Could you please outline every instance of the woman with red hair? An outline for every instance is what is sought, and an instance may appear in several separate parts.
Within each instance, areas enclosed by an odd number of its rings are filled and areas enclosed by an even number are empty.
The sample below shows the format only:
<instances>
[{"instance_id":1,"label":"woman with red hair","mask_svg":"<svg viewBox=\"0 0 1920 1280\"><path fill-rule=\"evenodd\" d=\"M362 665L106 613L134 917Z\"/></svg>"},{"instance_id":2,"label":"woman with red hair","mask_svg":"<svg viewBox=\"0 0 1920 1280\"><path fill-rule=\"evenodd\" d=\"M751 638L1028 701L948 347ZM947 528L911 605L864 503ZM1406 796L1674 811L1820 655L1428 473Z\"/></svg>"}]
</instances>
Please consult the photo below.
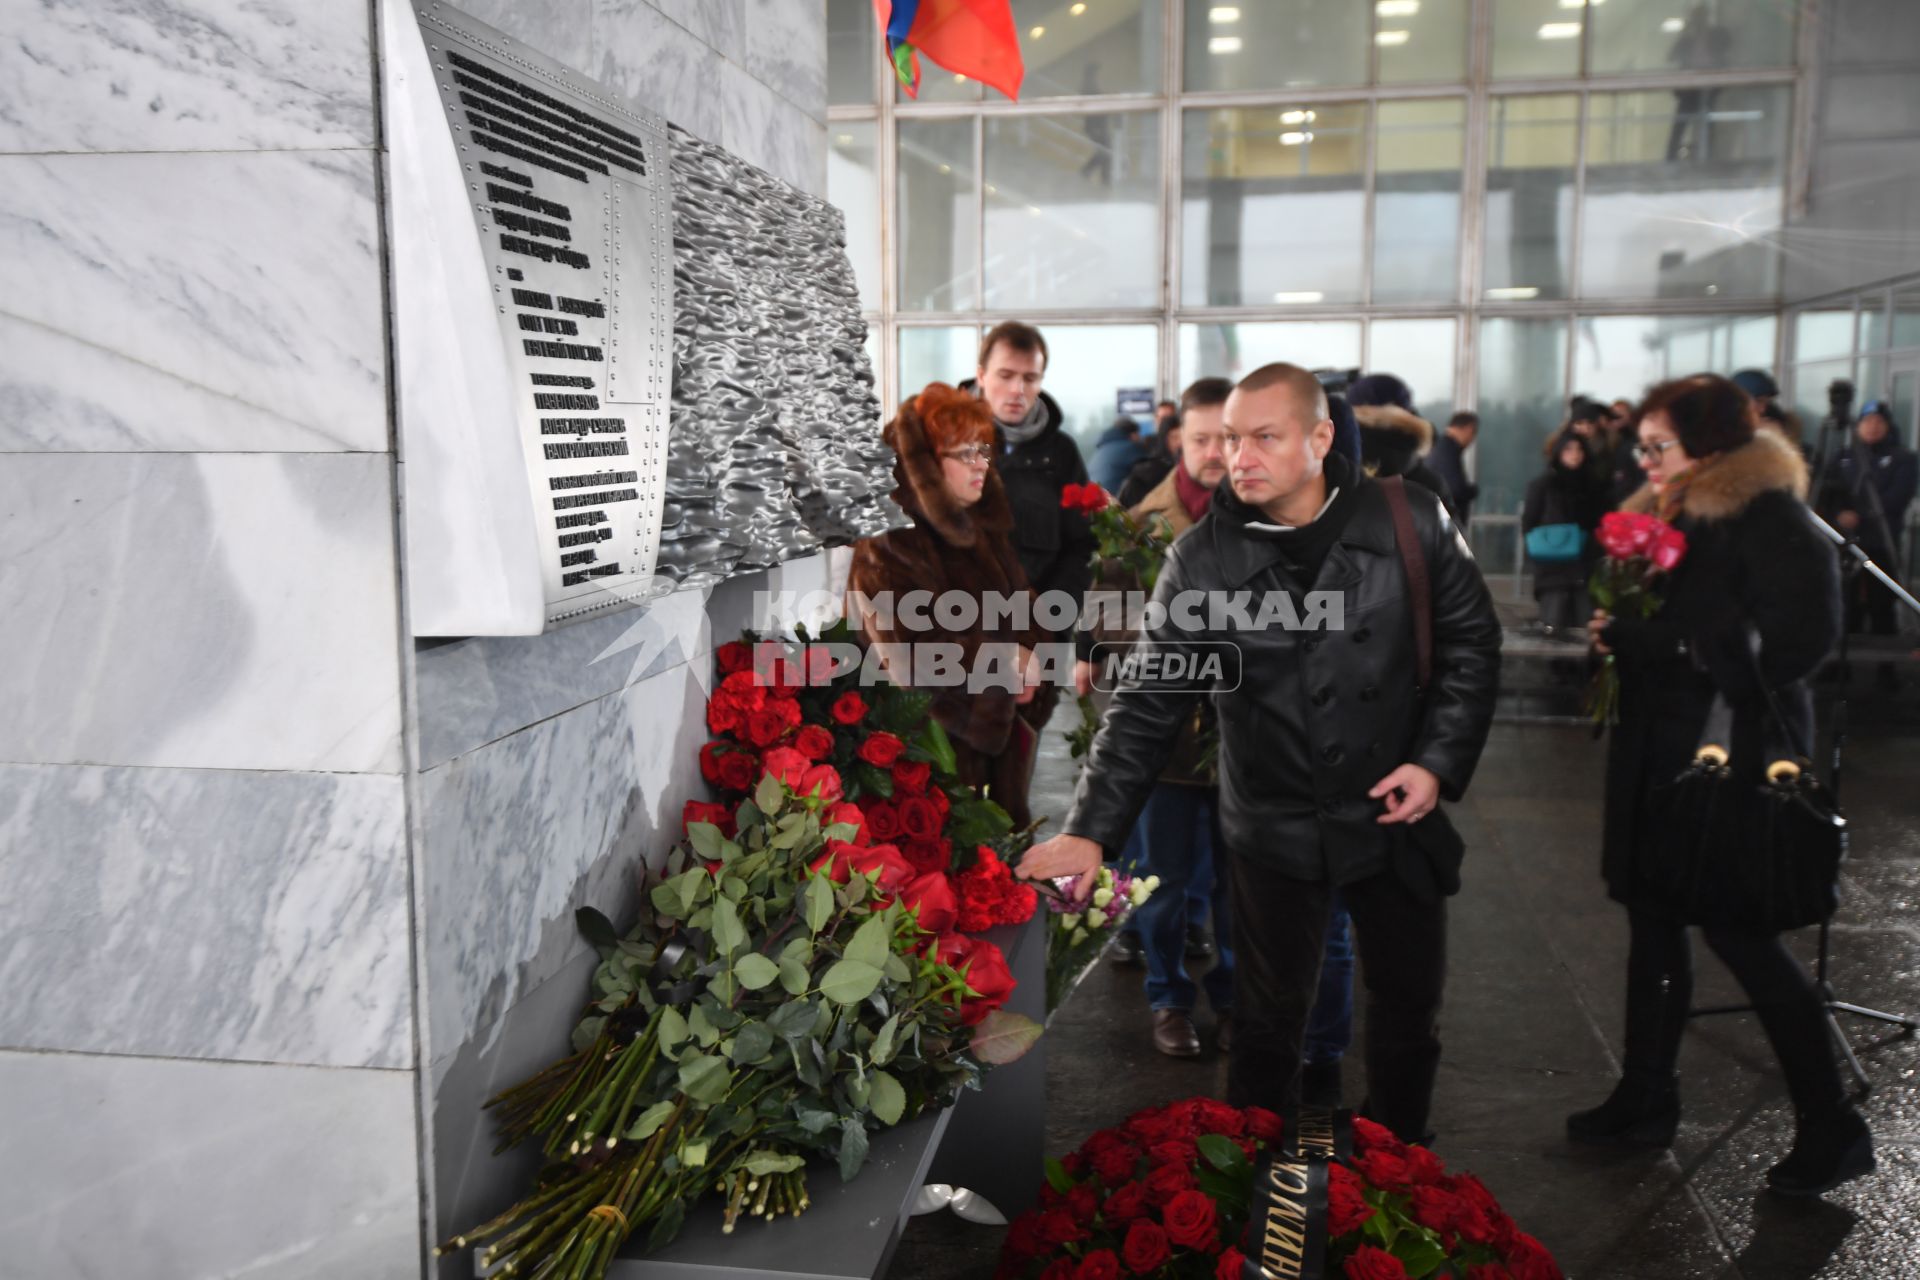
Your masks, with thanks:
<instances>
[{"instance_id":1,"label":"woman with red hair","mask_svg":"<svg viewBox=\"0 0 1920 1280\"><path fill-rule=\"evenodd\" d=\"M1031 822L1027 793L1036 735L1014 712L1036 693L1032 646L1042 638L1031 616L1031 593L1010 539L1013 518L993 460L994 425L986 405L956 388L936 381L906 402L882 435L897 454L893 498L913 524L855 544L849 590L877 604L891 597L891 609L870 609L851 619L871 643L903 647L885 650L891 678L909 686L925 675L936 644L960 652L961 681L922 679L932 697L931 712L953 741L961 778L1007 811L1018 828ZM1027 597L1009 621L1006 608L988 609L990 595L1004 602ZM908 592L930 592L933 600L923 609L905 607ZM982 687L981 672L1003 676L999 687Z\"/></svg>"}]
</instances>

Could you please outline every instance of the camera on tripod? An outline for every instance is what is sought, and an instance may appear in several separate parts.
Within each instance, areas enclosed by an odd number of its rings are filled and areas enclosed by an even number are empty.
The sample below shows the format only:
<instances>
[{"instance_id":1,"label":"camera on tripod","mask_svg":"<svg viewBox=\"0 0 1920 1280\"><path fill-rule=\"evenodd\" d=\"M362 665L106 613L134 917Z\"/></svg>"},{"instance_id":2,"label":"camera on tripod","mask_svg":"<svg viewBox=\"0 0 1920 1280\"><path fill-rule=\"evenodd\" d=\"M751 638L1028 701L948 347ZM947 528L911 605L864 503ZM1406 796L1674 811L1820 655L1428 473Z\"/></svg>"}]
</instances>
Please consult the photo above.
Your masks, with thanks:
<instances>
[{"instance_id":1,"label":"camera on tripod","mask_svg":"<svg viewBox=\"0 0 1920 1280\"><path fill-rule=\"evenodd\" d=\"M1855 386L1847 379L1835 379L1828 386L1829 421L1843 428L1850 425L1852 405L1855 395Z\"/></svg>"}]
</instances>

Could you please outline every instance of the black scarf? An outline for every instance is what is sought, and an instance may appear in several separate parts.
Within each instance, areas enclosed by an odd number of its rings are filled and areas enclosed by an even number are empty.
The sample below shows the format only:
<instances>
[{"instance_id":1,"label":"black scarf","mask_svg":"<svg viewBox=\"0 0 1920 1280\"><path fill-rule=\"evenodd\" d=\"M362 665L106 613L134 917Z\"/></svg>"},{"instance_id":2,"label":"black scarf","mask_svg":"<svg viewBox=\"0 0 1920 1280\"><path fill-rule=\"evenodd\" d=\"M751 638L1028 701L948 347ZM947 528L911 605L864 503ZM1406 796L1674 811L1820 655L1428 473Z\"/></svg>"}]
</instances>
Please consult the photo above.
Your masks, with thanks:
<instances>
[{"instance_id":1,"label":"black scarf","mask_svg":"<svg viewBox=\"0 0 1920 1280\"><path fill-rule=\"evenodd\" d=\"M1326 483L1330 490L1337 490L1330 505L1308 525L1290 528L1275 526L1260 509L1240 501L1232 492L1230 479L1222 482L1214 497L1213 506L1219 517L1239 527L1246 536L1269 542L1279 549L1283 568L1298 586L1310 589L1333 546L1338 542L1355 509L1358 495L1358 484L1353 465L1341 455L1329 453L1323 464Z\"/></svg>"}]
</instances>

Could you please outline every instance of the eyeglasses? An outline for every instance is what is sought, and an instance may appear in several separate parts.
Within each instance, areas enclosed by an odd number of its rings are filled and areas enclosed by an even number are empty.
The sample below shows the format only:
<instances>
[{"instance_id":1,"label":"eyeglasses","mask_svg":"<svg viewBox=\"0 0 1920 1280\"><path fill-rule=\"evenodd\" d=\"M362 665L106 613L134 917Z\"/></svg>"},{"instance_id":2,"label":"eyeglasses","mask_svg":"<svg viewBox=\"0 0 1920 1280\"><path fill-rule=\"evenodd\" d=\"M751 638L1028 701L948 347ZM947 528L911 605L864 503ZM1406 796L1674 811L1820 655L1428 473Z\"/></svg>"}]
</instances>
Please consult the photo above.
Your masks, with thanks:
<instances>
[{"instance_id":1,"label":"eyeglasses","mask_svg":"<svg viewBox=\"0 0 1920 1280\"><path fill-rule=\"evenodd\" d=\"M1650 442L1646 444L1638 444L1633 447L1633 453L1637 461L1645 463L1659 460L1666 451L1679 445L1677 438Z\"/></svg>"},{"instance_id":2,"label":"eyeglasses","mask_svg":"<svg viewBox=\"0 0 1920 1280\"><path fill-rule=\"evenodd\" d=\"M942 451L942 456L959 462L968 466L989 465L992 459L993 451L991 445L977 443Z\"/></svg>"}]
</instances>

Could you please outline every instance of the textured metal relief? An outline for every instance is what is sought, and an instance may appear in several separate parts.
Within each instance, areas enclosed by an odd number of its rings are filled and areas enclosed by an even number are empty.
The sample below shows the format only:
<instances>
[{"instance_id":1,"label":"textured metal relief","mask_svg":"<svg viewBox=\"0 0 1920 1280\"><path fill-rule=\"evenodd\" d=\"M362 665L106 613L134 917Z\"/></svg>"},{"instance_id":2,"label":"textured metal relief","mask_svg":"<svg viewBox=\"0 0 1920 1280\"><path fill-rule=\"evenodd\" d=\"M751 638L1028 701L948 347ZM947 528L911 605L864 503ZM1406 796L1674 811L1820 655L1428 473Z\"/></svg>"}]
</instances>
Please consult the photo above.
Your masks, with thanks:
<instances>
[{"instance_id":1,"label":"textured metal relief","mask_svg":"<svg viewBox=\"0 0 1920 1280\"><path fill-rule=\"evenodd\" d=\"M655 573L683 585L701 585L907 524L891 497L894 456L879 436L880 415L841 213L725 151L670 125L673 202L674 371L664 510Z\"/></svg>"}]
</instances>

